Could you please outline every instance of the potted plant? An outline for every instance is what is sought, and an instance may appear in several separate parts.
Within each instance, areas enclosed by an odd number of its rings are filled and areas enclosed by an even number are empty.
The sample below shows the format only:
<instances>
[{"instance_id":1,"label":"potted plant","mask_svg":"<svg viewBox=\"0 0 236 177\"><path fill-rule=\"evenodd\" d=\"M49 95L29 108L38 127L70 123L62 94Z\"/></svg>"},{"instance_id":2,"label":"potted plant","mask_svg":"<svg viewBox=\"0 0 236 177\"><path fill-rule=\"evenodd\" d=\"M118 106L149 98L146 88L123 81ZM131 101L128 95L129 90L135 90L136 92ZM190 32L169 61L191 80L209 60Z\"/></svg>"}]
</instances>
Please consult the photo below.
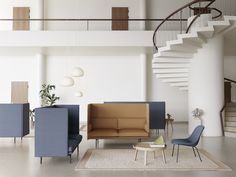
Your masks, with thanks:
<instances>
[{"instance_id":1,"label":"potted plant","mask_svg":"<svg viewBox=\"0 0 236 177\"><path fill-rule=\"evenodd\" d=\"M60 99L60 97L57 97L53 92L55 89L56 88L55 85L45 84L44 85L43 83L42 88L40 91L40 97L42 101L42 104L40 105L45 106L51 106L56 103L56 101Z\"/></svg>"}]
</instances>

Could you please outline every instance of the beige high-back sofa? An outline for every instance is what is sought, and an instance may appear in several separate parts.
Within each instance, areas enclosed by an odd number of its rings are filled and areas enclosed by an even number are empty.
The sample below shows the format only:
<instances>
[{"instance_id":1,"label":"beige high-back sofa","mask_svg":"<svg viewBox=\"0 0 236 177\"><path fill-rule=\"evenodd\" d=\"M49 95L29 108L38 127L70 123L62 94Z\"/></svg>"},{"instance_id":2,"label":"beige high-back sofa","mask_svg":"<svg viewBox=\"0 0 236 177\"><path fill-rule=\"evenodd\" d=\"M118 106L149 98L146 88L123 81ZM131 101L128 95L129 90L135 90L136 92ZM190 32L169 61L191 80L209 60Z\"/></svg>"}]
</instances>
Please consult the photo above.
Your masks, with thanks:
<instances>
[{"instance_id":1,"label":"beige high-back sofa","mask_svg":"<svg viewBox=\"0 0 236 177\"><path fill-rule=\"evenodd\" d=\"M136 139L144 138L149 136L149 104L88 104L88 127L87 134L88 139L103 139L124 138L138 138Z\"/></svg>"}]
</instances>

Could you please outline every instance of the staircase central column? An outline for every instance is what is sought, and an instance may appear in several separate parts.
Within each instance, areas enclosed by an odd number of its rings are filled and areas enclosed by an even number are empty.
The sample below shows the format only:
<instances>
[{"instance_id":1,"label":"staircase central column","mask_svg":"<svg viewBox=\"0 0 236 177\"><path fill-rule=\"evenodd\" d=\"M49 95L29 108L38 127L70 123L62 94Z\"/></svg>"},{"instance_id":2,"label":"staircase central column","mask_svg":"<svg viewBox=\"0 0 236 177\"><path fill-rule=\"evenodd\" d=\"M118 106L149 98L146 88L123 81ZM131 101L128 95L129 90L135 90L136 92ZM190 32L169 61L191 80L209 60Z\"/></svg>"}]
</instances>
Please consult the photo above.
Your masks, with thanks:
<instances>
[{"instance_id":1,"label":"staircase central column","mask_svg":"<svg viewBox=\"0 0 236 177\"><path fill-rule=\"evenodd\" d=\"M189 133L191 133L196 126L200 124L200 121L193 118L192 112L195 108L199 108L203 111L203 115L201 116L202 122L205 128L203 135L206 136L222 136L220 117L220 111L223 105L224 101L224 82L223 69L224 47L223 49L224 40L222 36L217 36L207 41L193 58L191 65L190 73L189 78Z\"/></svg>"}]
</instances>

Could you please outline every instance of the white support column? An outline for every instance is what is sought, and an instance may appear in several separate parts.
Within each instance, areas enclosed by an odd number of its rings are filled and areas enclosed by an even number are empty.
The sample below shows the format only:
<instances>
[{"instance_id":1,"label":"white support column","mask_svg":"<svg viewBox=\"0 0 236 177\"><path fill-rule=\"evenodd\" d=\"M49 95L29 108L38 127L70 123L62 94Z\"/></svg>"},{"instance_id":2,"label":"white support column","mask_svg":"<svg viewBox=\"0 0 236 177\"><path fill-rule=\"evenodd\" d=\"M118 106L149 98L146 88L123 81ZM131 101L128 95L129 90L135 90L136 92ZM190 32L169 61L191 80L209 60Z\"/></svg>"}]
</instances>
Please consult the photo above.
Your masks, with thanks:
<instances>
[{"instance_id":1,"label":"white support column","mask_svg":"<svg viewBox=\"0 0 236 177\"><path fill-rule=\"evenodd\" d=\"M141 74L141 101L146 101L147 99L147 54L143 53L141 55L140 53L140 58Z\"/></svg>"},{"instance_id":2,"label":"white support column","mask_svg":"<svg viewBox=\"0 0 236 177\"><path fill-rule=\"evenodd\" d=\"M217 36L208 40L206 44L202 47L194 57L192 61L192 66L190 71L189 86L189 133L191 133L196 126L200 124L200 120L195 120L192 115L192 111L196 108L203 110L203 114L201 117L202 123L205 127L203 134L205 136L222 136L221 128L220 115L220 111L223 105L224 101L224 90L223 67L224 49L223 47L224 41L222 36Z\"/></svg>"},{"instance_id":3,"label":"white support column","mask_svg":"<svg viewBox=\"0 0 236 177\"><path fill-rule=\"evenodd\" d=\"M35 0L35 2L37 6L36 5L37 9L36 14L36 18L40 19L44 19L44 0ZM38 22L33 22L35 27L35 30L44 30L44 22L42 21L36 21Z\"/></svg>"},{"instance_id":4,"label":"white support column","mask_svg":"<svg viewBox=\"0 0 236 177\"><path fill-rule=\"evenodd\" d=\"M138 0L140 1L139 5L140 3L140 18L142 19L146 19L146 0ZM146 28L146 22L145 21L141 21L140 24L140 30L145 30Z\"/></svg>"},{"instance_id":5,"label":"white support column","mask_svg":"<svg viewBox=\"0 0 236 177\"><path fill-rule=\"evenodd\" d=\"M37 97L38 101L37 99L38 105L36 106L41 106L41 100L39 96L39 91L40 91L42 87L43 86L41 85L46 83L46 59L45 55L38 53L40 54L36 54L36 58L37 68L37 89L36 91L38 96Z\"/></svg>"}]
</instances>

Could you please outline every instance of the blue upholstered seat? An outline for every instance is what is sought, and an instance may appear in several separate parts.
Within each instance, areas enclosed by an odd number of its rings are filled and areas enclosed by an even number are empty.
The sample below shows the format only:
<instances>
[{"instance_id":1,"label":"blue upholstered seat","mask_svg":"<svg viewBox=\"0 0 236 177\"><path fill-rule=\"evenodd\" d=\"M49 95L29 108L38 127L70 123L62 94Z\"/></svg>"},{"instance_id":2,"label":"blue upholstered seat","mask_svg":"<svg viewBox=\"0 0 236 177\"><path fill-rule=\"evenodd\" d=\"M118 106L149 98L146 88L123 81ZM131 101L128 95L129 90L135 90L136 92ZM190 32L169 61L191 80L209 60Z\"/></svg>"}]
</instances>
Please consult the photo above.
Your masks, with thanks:
<instances>
[{"instance_id":1,"label":"blue upholstered seat","mask_svg":"<svg viewBox=\"0 0 236 177\"><path fill-rule=\"evenodd\" d=\"M68 142L68 154L72 154L74 151L78 146L82 140L82 135L78 134L71 134L67 137L69 137Z\"/></svg>"},{"instance_id":2,"label":"blue upholstered seat","mask_svg":"<svg viewBox=\"0 0 236 177\"><path fill-rule=\"evenodd\" d=\"M177 154L177 159L176 161L178 162L179 149L179 145L188 146L192 147L195 157L196 155L194 148L196 149L199 157L200 161L202 161L198 150L196 146L198 145L201 135L204 129L204 126L200 125L196 127L193 132L188 138L180 139L173 139L171 142L173 145L172 155L173 157L175 145L178 145Z\"/></svg>"}]
</instances>

